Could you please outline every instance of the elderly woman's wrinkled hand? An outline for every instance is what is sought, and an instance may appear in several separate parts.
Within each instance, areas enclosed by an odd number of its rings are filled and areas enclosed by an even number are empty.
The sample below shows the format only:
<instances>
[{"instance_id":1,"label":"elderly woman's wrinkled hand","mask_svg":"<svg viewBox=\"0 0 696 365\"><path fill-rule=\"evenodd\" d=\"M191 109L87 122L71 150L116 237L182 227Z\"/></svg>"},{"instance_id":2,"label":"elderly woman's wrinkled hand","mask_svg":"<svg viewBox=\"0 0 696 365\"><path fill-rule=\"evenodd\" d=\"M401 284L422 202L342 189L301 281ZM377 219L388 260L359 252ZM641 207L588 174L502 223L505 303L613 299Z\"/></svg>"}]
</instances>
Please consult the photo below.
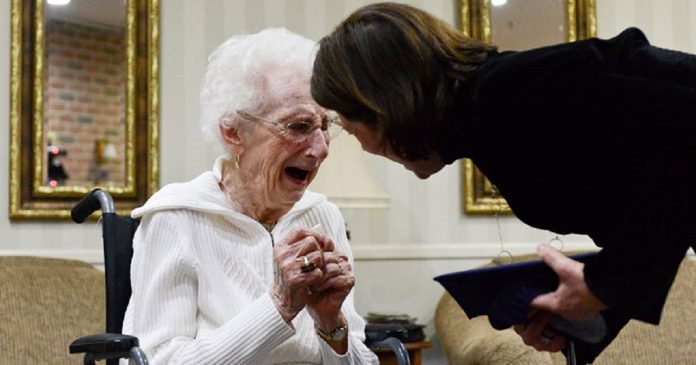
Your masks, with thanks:
<instances>
[{"instance_id":1,"label":"elderly woman's wrinkled hand","mask_svg":"<svg viewBox=\"0 0 696 365\"><path fill-rule=\"evenodd\" d=\"M333 251L334 247L333 243L328 237L307 229L300 228L292 231L284 238L276 243L274 247L274 266L275 277L272 292L272 298L280 314L286 322L290 323L295 316L304 308L308 301L311 291L311 286L320 283L324 275L322 269L325 264L324 254Z\"/></svg>"},{"instance_id":2,"label":"elderly woman's wrinkled hand","mask_svg":"<svg viewBox=\"0 0 696 365\"><path fill-rule=\"evenodd\" d=\"M346 255L334 252L323 252L325 266L323 270L324 274L320 282L311 285L312 294L309 299L307 306L308 311L314 320L316 326L328 331L342 324L341 306L355 284L355 279L353 274L351 265Z\"/></svg>"}]
</instances>

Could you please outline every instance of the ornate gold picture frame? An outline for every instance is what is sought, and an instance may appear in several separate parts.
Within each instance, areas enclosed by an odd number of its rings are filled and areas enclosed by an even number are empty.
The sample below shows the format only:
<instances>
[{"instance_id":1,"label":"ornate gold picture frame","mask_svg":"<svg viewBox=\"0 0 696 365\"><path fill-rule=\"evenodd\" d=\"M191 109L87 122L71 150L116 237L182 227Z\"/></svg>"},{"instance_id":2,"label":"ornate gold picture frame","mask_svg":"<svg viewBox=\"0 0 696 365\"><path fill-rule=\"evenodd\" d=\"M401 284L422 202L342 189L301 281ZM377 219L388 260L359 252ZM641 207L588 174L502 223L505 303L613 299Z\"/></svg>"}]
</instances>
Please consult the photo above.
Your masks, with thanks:
<instances>
[{"instance_id":1,"label":"ornate gold picture frame","mask_svg":"<svg viewBox=\"0 0 696 365\"><path fill-rule=\"evenodd\" d=\"M102 75L101 83L107 85L120 102L114 104L116 122L119 126L118 141L105 141L99 136L82 143L92 159L100 163L109 158L119 163L119 182L115 184L92 181L61 185L48 178L51 167L51 151L59 151L58 147L52 147L47 136L46 98L50 94L48 77L48 41L56 39L55 33L49 34L48 13L54 11L44 0L12 0L11 23L10 192L9 216L14 220L69 219L70 210L79 199L95 187L102 187L113 196L121 214L143 204L159 187L159 0L115 0L115 6L120 6L118 31L119 37L116 45L118 60L119 84L110 84ZM64 139L71 139L70 133L78 133L93 121L84 116L80 121L71 110L69 117L77 120L73 128L63 133ZM81 23L74 23L88 33L98 25L87 18L80 18ZM92 66L77 65L71 61L63 61L66 69L88 68ZM51 18L52 23L73 24L74 18ZM96 51L88 48L77 56L86 59ZM64 93L54 99L74 100L71 95ZM116 140L114 133L103 132L109 138ZM81 43L61 40L60 45ZM74 27L62 34L76 34ZM95 111L94 115L104 114L105 105L102 110ZM82 2L88 7L95 4ZM96 5L103 8L104 2Z\"/></svg>"},{"instance_id":2,"label":"ornate gold picture frame","mask_svg":"<svg viewBox=\"0 0 696 365\"><path fill-rule=\"evenodd\" d=\"M465 214L488 214L511 213L511 210L504 198L498 193L495 188L470 159L463 159L461 168L463 185L463 203ZM596 7L595 0L565 0L565 18L566 41L570 42L596 36ZM461 21L460 28L463 33L469 37L491 43L492 26L491 9L491 0L460 0L460 17Z\"/></svg>"}]
</instances>

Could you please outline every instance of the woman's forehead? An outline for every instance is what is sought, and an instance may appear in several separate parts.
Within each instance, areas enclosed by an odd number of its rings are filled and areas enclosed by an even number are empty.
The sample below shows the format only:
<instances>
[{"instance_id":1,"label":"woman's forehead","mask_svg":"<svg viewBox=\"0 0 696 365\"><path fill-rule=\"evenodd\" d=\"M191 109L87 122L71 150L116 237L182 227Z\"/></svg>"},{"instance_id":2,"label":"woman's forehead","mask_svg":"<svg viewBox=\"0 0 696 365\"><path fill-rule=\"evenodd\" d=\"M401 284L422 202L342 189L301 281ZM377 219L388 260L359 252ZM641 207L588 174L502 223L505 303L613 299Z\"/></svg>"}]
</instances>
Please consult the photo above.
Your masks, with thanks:
<instances>
[{"instance_id":1,"label":"woman's forehead","mask_svg":"<svg viewBox=\"0 0 696 365\"><path fill-rule=\"evenodd\" d=\"M292 94L282 97L273 104L271 112L289 113L296 112L301 112L322 113L323 109L313 100L309 94Z\"/></svg>"}]
</instances>

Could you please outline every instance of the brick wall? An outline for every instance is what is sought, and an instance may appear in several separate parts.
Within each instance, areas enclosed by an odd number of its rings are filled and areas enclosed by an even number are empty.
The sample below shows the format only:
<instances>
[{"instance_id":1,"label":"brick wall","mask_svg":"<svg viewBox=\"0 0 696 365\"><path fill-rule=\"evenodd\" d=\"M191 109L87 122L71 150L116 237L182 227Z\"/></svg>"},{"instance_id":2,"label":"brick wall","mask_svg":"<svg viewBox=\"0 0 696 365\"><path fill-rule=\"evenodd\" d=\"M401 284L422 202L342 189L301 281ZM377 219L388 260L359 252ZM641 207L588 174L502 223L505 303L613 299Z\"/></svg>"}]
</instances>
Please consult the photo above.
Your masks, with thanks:
<instances>
[{"instance_id":1,"label":"brick wall","mask_svg":"<svg viewBox=\"0 0 696 365\"><path fill-rule=\"evenodd\" d=\"M124 54L125 42L121 31L75 24L51 19L46 26L46 58L44 119L47 142L64 149L68 154L60 158L69 177L63 185L74 186L91 186L97 184L122 186L124 182L125 162L124 152L125 120L125 59ZM106 139L115 145L118 156L114 160L99 163L96 158L95 146L98 139Z\"/></svg>"}]
</instances>

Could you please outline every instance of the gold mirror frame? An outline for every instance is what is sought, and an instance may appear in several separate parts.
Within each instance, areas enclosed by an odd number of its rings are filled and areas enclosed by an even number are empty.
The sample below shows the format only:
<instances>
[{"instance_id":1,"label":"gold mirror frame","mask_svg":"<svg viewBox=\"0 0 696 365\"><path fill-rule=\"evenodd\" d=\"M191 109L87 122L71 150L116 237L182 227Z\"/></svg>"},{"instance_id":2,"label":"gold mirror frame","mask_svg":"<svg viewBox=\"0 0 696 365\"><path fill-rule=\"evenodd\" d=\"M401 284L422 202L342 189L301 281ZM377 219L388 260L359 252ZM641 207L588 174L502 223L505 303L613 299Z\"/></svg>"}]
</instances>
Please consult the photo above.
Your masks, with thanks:
<instances>
[{"instance_id":1,"label":"gold mirror frame","mask_svg":"<svg viewBox=\"0 0 696 365\"><path fill-rule=\"evenodd\" d=\"M43 128L43 90L45 29L43 0L12 0L11 24L10 189L9 217L14 220L30 220L69 219L71 209L79 199L96 186L47 187L43 185L44 167L44 148L45 132ZM141 205L158 189L159 183L159 0L128 0L126 7L126 45L125 166L125 183L122 187L100 186L112 195L121 214L126 214L135 207Z\"/></svg>"},{"instance_id":2,"label":"gold mirror frame","mask_svg":"<svg viewBox=\"0 0 696 365\"><path fill-rule=\"evenodd\" d=\"M508 213L512 212L504 198L497 193L494 187L470 159L463 159L461 168L463 183L464 211L469 214L489 214ZM490 0L460 0L460 7L461 31L468 37L481 40L487 43L491 43L491 7ZM565 0L566 6L567 38L568 42L590 38L596 36L596 5L595 0Z\"/></svg>"}]
</instances>

